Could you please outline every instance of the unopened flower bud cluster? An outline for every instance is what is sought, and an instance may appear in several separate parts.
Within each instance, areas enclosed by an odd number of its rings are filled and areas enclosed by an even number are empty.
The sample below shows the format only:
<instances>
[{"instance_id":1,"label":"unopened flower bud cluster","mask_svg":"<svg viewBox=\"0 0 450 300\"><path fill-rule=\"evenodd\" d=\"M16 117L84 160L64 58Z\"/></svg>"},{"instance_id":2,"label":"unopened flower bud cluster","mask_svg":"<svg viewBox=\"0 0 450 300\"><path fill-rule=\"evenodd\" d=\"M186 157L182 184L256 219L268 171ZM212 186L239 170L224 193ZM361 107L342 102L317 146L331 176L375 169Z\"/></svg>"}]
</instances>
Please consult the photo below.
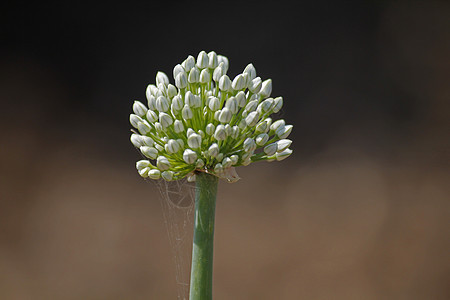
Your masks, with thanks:
<instances>
[{"instance_id":1,"label":"unopened flower bud cluster","mask_svg":"<svg viewBox=\"0 0 450 300\"><path fill-rule=\"evenodd\" d=\"M271 79L263 80L256 75L255 67L251 64L247 65L243 72L232 79L227 74L229 63L227 58L212 51L208 53L201 51L196 59L189 55L181 64L177 64L173 70L174 83L170 83L169 78L164 72L158 72L156 76L156 84L149 84L146 91L147 104L135 100L133 107L133 112L130 116L130 122L134 129L130 140L142 153L147 158L136 162L136 168L141 176L153 179L177 180L188 176L188 180L195 180L195 171L206 172L231 181L239 180L234 167L248 165L252 162L264 160L269 161L279 161L288 157L293 152L289 148L292 141L287 138L292 130L292 125L287 125L283 119L274 121L269 115L279 112L283 104L283 97L271 98L272 86Z\"/></svg>"}]
</instances>

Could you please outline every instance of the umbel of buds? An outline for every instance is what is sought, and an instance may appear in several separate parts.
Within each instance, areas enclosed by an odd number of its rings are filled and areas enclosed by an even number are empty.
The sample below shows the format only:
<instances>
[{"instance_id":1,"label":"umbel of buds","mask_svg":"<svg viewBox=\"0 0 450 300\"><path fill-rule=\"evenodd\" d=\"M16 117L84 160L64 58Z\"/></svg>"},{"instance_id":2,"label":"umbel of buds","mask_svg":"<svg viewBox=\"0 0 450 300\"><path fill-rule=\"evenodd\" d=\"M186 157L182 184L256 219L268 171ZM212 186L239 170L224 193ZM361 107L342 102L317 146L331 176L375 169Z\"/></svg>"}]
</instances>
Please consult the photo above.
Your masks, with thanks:
<instances>
[{"instance_id":1,"label":"umbel of buds","mask_svg":"<svg viewBox=\"0 0 450 300\"><path fill-rule=\"evenodd\" d=\"M208 53L201 51L196 58L189 56L180 64L176 65L173 70L174 84L170 83L169 77L164 72L157 72L155 84L149 84L146 90L147 105L139 101L134 102L130 122L134 128L131 135L131 142L147 158L136 162L136 168L141 176L156 179L162 178L168 181L181 179L187 176L188 180L195 181L195 172L205 172L232 182L239 179L234 167L250 164L257 161L279 161L288 157L293 152L289 147L292 141L287 138L292 130L293 125L287 125L283 119L274 121L270 116L280 111L283 104L283 97L271 98L272 79L263 80L257 76L255 67L251 64L247 65L242 73L231 79L227 74L229 63L227 58L212 51Z\"/></svg>"}]
</instances>

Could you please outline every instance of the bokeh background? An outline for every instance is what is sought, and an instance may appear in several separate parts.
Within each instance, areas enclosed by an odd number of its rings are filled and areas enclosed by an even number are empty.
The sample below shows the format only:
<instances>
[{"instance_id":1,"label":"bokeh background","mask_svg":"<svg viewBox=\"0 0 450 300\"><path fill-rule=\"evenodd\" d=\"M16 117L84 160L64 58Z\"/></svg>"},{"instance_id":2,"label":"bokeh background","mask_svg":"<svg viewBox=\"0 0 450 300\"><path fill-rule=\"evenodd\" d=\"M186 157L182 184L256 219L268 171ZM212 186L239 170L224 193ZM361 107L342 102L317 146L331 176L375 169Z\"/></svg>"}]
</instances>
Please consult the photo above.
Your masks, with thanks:
<instances>
[{"instance_id":1,"label":"bokeh background","mask_svg":"<svg viewBox=\"0 0 450 300\"><path fill-rule=\"evenodd\" d=\"M175 265L156 185L141 180L133 166L140 157L130 143L128 117L134 99L145 100L145 89L159 69L170 74L174 65L202 50L213 50L230 58L230 75L235 76L251 61L262 78L273 78L273 94L284 96L285 105L282 117L295 126L292 134L294 154L284 162L256 164L237 170L243 179L236 184L220 183L217 208L214 291L215 299L450 299L450 193L449 150L450 114L450 4L445 1L330 1L254 3L214 2L109 3L105 5L59 2L52 4L12 2L1 3L0 96L0 299L177 299Z\"/></svg>"}]
</instances>

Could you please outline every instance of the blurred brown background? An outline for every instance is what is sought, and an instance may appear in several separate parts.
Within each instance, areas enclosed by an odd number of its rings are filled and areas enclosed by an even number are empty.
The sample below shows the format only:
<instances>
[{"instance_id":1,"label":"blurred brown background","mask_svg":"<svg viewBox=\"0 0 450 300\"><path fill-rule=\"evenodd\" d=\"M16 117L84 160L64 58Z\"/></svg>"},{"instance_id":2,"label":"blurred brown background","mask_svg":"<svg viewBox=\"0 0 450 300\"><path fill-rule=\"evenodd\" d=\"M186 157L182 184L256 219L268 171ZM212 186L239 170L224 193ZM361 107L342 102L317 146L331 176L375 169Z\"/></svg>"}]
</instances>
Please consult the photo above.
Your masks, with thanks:
<instances>
[{"instance_id":1,"label":"blurred brown background","mask_svg":"<svg viewBox=\"0 0 450 300\"><path fill-rule=\"evenodd\" d=\"M201 50L214 50L229 57L232 77L252 61L261 77L274 79L274 94L285 98L284 118L294 125L292 157L280 163L261 163L237 170L243 179L235 184L220 183L216 224L214 299L450 299L450 184L449 161L450 103L450 4L443 1L388 1L287 3L278 2L266 4L171 2L167 4L132 3L97 6L73 3L48 5L11 2L2 3L0 63L0 299L177 299L175 267L156 186L140 179L133 165L140 157L129 141L128 115L134 98L144 100L146 84L153 82L157 69L171 74L173 66L190 54L195 55Z\"/></svg>"}]
</instances>

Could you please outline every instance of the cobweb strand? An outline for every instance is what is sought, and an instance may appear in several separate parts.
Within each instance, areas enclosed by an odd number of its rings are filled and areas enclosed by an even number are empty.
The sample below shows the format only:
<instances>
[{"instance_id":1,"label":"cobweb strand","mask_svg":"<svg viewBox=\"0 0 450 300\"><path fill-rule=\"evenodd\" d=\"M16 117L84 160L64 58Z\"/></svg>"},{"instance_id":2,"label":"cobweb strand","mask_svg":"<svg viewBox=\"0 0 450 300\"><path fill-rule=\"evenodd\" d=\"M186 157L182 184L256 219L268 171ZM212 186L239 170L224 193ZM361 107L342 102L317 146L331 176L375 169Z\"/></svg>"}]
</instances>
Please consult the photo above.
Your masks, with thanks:
<instances>
[{"instance_id":1,"label":"cobweb strand","mask_svg":"<svg viewBox=\"0 0 450 300\"><path fill-rule=\"evenodd\" d=\"M195 204L195 185L187 182L186 179L168 182L164 180L152 180L156 185L160 194L160 200L162 207L164 220L175 266L175 270L178 300L187 300L189 296L191 254L192 250L193 230L193 219Z\"/></svg>"}]
</instances>

